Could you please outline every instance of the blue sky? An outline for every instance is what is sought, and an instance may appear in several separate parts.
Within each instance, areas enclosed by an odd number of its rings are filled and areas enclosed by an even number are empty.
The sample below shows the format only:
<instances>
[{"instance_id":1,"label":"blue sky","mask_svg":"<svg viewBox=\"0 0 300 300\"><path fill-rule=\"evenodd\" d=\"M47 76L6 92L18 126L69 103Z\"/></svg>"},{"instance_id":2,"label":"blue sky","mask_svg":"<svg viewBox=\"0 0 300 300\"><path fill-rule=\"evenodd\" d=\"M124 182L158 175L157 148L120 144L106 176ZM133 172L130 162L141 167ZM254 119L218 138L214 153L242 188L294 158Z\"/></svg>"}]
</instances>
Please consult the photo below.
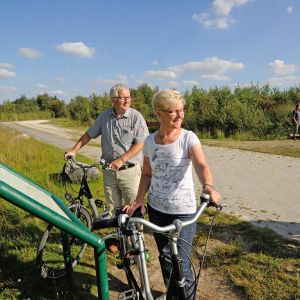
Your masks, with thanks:
<instances>
[{"instance_id":1,"label":"blue sky","mask_svg":"<svg viewBox=\"0 0 300 300\"><path fill-rule=\"evenodd\" d=\"M212 1L198 0L112 0L108 1L92 0L1 0L0 5L0 104L5 100L14 100L22 95L30 97L45 93L67 101L78 95L89 96L93 93L102 94L109 91L110 87L117 83L122 83L134 88L143 83L163 88L175 88L181 91L197 86L205 89L216 86L228 86L233 88L238 84L243 86L255 83L262 85L267 83L283 89L300 85L300 2L296 0L216 0Z\"/></svg>"}]
</instances>

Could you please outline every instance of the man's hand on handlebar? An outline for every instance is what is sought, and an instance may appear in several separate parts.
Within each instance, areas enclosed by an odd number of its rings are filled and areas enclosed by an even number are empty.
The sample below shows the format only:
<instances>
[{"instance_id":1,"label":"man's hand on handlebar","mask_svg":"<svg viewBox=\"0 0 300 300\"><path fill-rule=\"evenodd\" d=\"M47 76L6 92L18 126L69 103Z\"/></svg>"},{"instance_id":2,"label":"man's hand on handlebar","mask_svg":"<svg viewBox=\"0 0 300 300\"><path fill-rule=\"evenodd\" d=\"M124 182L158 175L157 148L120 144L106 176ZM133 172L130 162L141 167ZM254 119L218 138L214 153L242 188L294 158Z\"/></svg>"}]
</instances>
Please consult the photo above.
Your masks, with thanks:
<instances>
[{"instance_id":1,"label":"man's hand on handlebar","mask_svg":"<svg viewBox=\"0 0 300 300\"><path fill-rule=\"evenodd\" d=\"M70 159L72 157L74 159L76 155L76 151L74 150L70 150L64 153L64 159Z\"/></svg>"},{"instance_id":2,"label":"man's hand on handlebar","mask_svg":"<svg viewBox=\"0 0 300 300\"><path fill-rule=\"evenodd\" d=\"M121 168L123 166L124 162L119 158L118 158L114 160L109 164L109 168L115 170L119 170L119 168Z\"/></svg>"}]
</instances>

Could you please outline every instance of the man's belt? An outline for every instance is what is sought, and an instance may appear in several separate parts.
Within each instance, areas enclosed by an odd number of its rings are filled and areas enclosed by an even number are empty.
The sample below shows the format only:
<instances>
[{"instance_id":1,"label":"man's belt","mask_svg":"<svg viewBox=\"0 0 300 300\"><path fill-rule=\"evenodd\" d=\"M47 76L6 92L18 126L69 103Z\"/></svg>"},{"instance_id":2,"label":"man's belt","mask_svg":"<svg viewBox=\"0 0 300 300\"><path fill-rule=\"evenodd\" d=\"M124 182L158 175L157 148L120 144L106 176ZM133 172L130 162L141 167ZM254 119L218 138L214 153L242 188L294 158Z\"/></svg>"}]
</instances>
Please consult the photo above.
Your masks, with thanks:
<instances>
[{"instance_id":1,"label":"man's belt","mask_svg":"<svg viewBox=\"0 0 300 300\"><path fill-rule=\"evenodd\" d=\"M137 165L133 163L127 163L129 164L124 164L123 166L119 168L119 171L134 167Z\"/></svg>"}]
</instances>

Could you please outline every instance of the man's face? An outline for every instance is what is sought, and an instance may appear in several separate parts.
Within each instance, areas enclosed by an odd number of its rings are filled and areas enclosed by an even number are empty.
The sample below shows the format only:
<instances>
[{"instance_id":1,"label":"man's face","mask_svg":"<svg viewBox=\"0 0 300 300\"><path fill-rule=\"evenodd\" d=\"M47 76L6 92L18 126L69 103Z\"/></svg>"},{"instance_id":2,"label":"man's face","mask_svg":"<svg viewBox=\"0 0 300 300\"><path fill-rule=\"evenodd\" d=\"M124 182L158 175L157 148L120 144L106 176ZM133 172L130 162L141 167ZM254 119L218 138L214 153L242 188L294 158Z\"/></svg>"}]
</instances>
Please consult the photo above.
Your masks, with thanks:
<instances>
[{"instance_id":1,"label":"man's face","mask_svg":"<svg viewBox=\"0 0 300 300\"><path fill-rule=\"evenodd\" d=\"M120 89L118 93L118 97L114 97L112 100L113 103L116 110L126 110L130 107L132 98L131 100L130 91L127 89Z\"/></svg>"}]
</instances>

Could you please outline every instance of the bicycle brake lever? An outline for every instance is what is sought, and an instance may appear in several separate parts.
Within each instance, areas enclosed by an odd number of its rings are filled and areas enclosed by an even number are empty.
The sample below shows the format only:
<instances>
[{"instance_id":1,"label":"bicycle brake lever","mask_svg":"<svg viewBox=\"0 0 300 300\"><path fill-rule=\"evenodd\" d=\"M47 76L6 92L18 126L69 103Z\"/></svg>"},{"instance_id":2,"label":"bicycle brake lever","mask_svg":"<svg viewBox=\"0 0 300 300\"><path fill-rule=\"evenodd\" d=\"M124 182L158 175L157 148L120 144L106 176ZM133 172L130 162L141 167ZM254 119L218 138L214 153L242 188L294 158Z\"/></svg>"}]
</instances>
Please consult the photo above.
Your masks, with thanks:
<instances>
[{"instance_id":1,"label":"bicycle brake lever","mask_svg":"<svg viewBox=\"0 0 300 300\"><path fill-rule=\"evenodd\" d=\"M118 223L119 227L121 227L125 225L126 225L127 222L129 218L130 217L126 214L121 213L118 217Z\"/></svg>"}]
</instances>

